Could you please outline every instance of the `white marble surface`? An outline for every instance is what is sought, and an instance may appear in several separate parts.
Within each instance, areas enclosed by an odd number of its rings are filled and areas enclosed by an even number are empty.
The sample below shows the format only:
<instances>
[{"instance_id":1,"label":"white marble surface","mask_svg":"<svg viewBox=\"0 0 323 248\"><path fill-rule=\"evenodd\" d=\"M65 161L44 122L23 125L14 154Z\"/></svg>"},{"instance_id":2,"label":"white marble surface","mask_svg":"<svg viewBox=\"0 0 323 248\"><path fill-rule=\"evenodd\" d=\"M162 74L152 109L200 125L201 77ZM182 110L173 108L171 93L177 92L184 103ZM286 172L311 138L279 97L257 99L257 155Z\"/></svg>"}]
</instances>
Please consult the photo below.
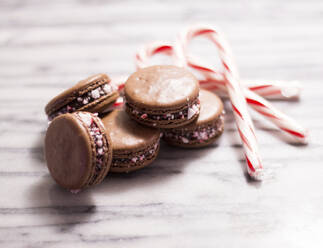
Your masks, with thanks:
<instances>
[{"instance_id":1,"label":"white marble surface","mask_svg":"<svg viewBox=\"0 0 323 248\"><path fill-rule=\"evenodd\" d=\"M91 1L39 1L0 0L0 232L0 247L204 247L323 247L323 217L323 131L322 91L323 69L322 53L323 31L323 1L277 1L262 0L244 1ZM254 113L264 166L273 171L273 177L261 184L250 182L246 176L241 147L229 109L226 119L226 131L217 144L205 149L191 150L175 149L163 145L159 158L153 165L139 172L126 175L110 175L104 183L80 194L73 195L60 189L49 176L43 157L42 143L47 122L43 109L50 98L76 81L94 73L105 72L111 75L128 74L134 70L133 57L136 48L146 42L158 39L171 39L181 27L196 21L210 22L222 26L233 47L242 76L249 78L300 80L304 85L301 101L273 103L311 129L311 141L307 147L291 145L268 123ZM206 58L213 59L204 46L200 46L200 52Z\"/></svg>"}]
</instances>

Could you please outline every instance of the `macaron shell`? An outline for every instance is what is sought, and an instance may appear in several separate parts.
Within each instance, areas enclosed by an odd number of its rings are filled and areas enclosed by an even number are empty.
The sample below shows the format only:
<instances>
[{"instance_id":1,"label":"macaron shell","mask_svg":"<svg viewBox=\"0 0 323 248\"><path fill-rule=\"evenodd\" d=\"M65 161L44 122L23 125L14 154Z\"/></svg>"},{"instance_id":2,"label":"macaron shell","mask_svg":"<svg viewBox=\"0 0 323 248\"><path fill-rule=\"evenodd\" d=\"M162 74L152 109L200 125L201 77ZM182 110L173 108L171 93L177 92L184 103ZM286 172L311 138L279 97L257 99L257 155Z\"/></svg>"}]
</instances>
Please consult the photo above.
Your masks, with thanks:
<instances>
[{"instance_id":1,"label":"macaron shell","mask_svg":"<svg viewBox=\"0 0 323 248\"><path fill-rule=\"evenodd\" d=\"M85 87L85 89L90 82L96 83L94 82L100 82L109 83L111 80L106 74L102 73L98 74L97 74L90 76L89 77L78 82L74 87L79 89L83 89L81 88Z\"/></svg>"},{"instance_id":2,"label":"macaron shell","mask_svg":"<svg viewBox=\"0 0 323 248\"><path fill-rule=\"evenodd\" d=\"M126 154L132 152L142 151L142 150L158 141L160 136L160 131L149 127L143 126L137 123L130 118L124 110L115 110L110 113L106 115L101 119L106 129L109 130L109 134L111 138L113 150L113 154Z\"/></svg>"},{"instance_id":3,"label":"macaron shell","mask_svg":"<svg viewBox=\"0 0 323 248\"><path fill-rule=\"evenodd\" d=\"M125 92L125 97L128 102L135 104L139 107L151 109L164 109L166 108L171 109L181 107L193 101L198 97L199 91L199 86L198 81L192 73L180 67L163 65L165 66L153 66L141 69L131 75L126 82L124 90Z\"/></svg>"},{"instance_id":4,"label":"macaron shell","mask_svg":"<svg viewBox=\"0 0 323 248\"><path fill-rule=\"evenodd\" d=\"M157 157L157 156L159 152L160 146L159 144L156 150L156 151L149 160L145 159L147 160L141 161L143 162L135 166L128 166L130 167L122 166L115 166L115 165L111 167L110 171L114 173L127 173L135 171L143 168L147 166L153 162Z\"/></svg>"},{"instance_id":5,"label":"macaron shell","mask_svg":"<svg viewBox=\"0 0 323 248\"><path fill-rule=\"evenodd\" d=\"M177 140L173 139L164 139L168 144L179 147L186 148L198 148L205 147L213 143L222 135L223 131L223 124L221 130L216 136L215 136L202 143L197 141L192 142L188 143L178 142Z\"/></svg>"},{"instance_id":6,"label":"macaron shell","mask_svg":"<svg viewBox=\"0 0 323 248\"><path fill-rule=\"evenodd\" d=\"M51 123L47 131L45 139L45 154L48 168L52 176L57 183L63 187L69 189L79 189L84 187L87 183L88 178L91 177L93 160L92 149L88 134L82 125L77 125L75 118L71 115L58 116L55 121Z\"/></svg>"},{"instance_id":7,"label":"macaron shell","mask_svg":"<svg viewBox=\"0 0 323 248\"><path fill-rule=\"evenodd\" d=\"M70 88L64 91L55 97L46 105L45 110L46 114L49 115L56 111L67 104L68 104L74 100L79 96L84 94L102 85L110 82L111 81L109 77L105 74L97 74L92 76L91 76L86 79L80 81L76 84Z\"/></svg>"},{"instance_id":8,"label":"macaron shell","mask_svg":"<svg viewBox=\"0 0 323 248\"><path fill-rule=\"evenodd\" d=\"M202 89L201 88L200 95L200 99L201 105L200 112L198 120L198 124L203 124L208 123L212 121L222 114L223 110L223 103L221 99L215 94L209 91Z\"/></svg>"},{"instance_id":9,"label":"macaron shell","mask_svg":"<svg viewBox=\"0 0 323 248\"><path fill-rule=\"evenodd\" d=\"M224 108L222 100L214 93L207 90L201 89L199 98L200 100L200 112L198 118L193 122L187 125L181 127L186 129L191 130L196 128L196 126L205 125L214 122L214 120L218 118L223 112Z\"/></svg>"}]
</instances>

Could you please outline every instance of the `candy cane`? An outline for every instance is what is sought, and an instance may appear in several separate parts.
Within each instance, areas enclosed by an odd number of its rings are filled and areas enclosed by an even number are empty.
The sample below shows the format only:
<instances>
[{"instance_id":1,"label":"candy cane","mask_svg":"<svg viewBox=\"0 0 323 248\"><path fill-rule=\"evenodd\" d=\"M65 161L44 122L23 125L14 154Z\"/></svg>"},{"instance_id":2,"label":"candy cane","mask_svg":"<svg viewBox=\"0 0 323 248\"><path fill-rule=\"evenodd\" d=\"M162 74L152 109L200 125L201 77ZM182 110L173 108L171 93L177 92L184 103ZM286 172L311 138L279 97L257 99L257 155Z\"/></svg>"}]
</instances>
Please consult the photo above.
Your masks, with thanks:
<instances>
[{"instance_id":1,"label":"candy cane","mask_svg":"<svg viewBox=\"0 0 323 248\"><path fill-rule=\"evenodd\" d=\"M300 85L296 82L289 86L282 87L282 83L277 82L269 84L263 84L252 82L254 83L249 83L249 90L244 90L247 102L251 107L270 121L284 132L289 134L297 142L305 144L307 143L307 131L295 121L284 114L264 99L255 94L252 93L251 90L258 93L262 94L268 98L273 99L280 99L283 97L290 99L298 97L300 90ZM136 56L137 68L147 67L149 58L156 54L161 53L174 58L175 64L190 67L199 72L206 78L200 81L201 87L221 94L222 96L226 89L225 81L222 74L213 69L202 64L198 59L188 55L187 51L181 52L181 42L176 42L174 47L172 44L164 42L155 42L149 44L138 52Z\"/></svg>"},{"instance_id":2,"label":"candy cane","mask_svg":"<svg viewBox=\"0 0 323 248\"><path fill-rule=\"evenodd\" d=\"M298 99L302 88L300 83L297 81L290 81L288 82L279 80L270 82L263 80L251 81L253 80L248 80L244 81L244 83L249 89L255 93L268 99Z\"/></svg>"},{"instance_id":3,"label":"candy cane","mask_svg":"<svg viewBox=\"0 0 323 248\"><path fill-rule=\"evenodd\" d=\"M269 82L264 80L250 81L245 80L241 82L249 88L249 89L262 96L269 99L280 99L287 100L296 99L299 97L301 88L299 82L287 82L279 81ZM173 57L175 64L179 65L183 65L183 62L178 62L178 58L175 57L174 47L172 43L166 42L154 42L150 43L143 47L137 52L135 62L137 69L149 66L148 62L151 57L157 54L162 54ZM223 75L212 70L212 71L207 67L200 65L203 63L196 63L197 59L187 55L187 61L185 64L197 71L204 71L203 75L212 72L212 76L201 79L200 82L201 87L213 91L223 96L227 95L226 94L226 90Z\"/></svg>"},{"instance_id":4,"label":"candy cane","mask_svg":"<svg viewBox=\"0 0 323 248\"><path fill-rule=\"evenodd\" d=\"M216 45L223 68L223 76L225 80L225 84L232 106L234 115L245 153L247 164L247 171L251 177L257 180L261 180L263 175L263 168L258 149L258 146L252 121L248 112L246 99L243 94L241 86L238 80L238 73L234 62L233 61L230 49L228 45L220 33L214 29L207 27L202 26L198 27L193 27L184 31L179 37L178 42L182 49L178 57L186 56L188 42L193 38L200 35L208 35L211 41Z\"/></svg>"},{"instance_id":5,"label":"candy cane","mask_svg":"<svg viewBox=\"0 0 323 248\"><path fill-rule=\"evenodd\" d=\"M114 88L118 89L119 92L122 92L122 90L124 87L125 81L127 80L128 76L126 75L119 75L121 76L113 77L112 76L111 81L110 83Z\"/></svg>"},{"instance_id":6,"label":"candy cane","mask_svg":"<svg viewBox=\"0 0 323 248\"><path fill-rule=\"evenodd\" d=\"M297 142L302 143L307 143L307 130L302 127L295 121L280 111L272 105L266 100L245 87L244 86L243 92L247 102L251 107L270 121L274 124L284 132L290 134ZM187 31L186 37L188 39L181 42L184 50L181 56L187 56L187 51L188 42L193 38L201 35L205 36L218 46L220 53L221 46L224 45L217 40L221 38L216 31L210 28L204 27L199 28L197 27ZM217 74L212 68L208 68L208 70L200 70L201 73L210 78L214 75L214 80L217 80ZM228 45L224 43L227 47L222 50L226 53L226 49L230 49ZM218 87L223 87L223 85L217 84ZM195 68L201 66L194 64ZM230 56L227 60L231 60Z\"/></svg>"},{"instance_id":7,"label":"candy cane","mask_svg":"<svg viewBox=\"0 0 323 248\"><path fill-rule=\"evenodd\" d=\"M262 80L252 81L245 80L241 82L245 86L250 90L266 98L271 99L276 99L291 100L299 98L301 87L300 83L296 81L289 82L279 81L274 81L270 82ZM215 70L213 70L208 66L204 66L205 63L203 63L198 59L186 54L186 66L190 67L204 75L205 79L200 81L201 87L206 88L210 90L216 90L225 91L225 84L224 80L223 75Z\"/></svg>"},{"instance_id":8,"label":"candy cane","mask_svg":"<svg viewBox=\"0 0 323 248\"><path fill-rule=\"evenodd\" d=\"M172 44L167 42L153 42L146 46L139 49L135 56L135 64L137 69L145 67L147 67L147 62L149 58L156 54L161 53L165 54L168 56L174 56L174 54L173 49L174 49Z\"/></svg>"}]
</instances>

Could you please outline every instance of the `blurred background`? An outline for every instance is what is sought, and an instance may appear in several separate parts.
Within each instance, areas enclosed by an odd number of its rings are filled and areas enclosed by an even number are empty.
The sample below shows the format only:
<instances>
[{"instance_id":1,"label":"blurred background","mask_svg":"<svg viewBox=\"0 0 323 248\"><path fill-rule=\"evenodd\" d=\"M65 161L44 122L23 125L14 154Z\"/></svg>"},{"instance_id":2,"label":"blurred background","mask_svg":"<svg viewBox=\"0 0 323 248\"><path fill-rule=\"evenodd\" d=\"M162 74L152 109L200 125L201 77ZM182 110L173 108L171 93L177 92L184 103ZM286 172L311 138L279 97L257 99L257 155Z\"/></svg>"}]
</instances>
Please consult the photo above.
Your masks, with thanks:
<instances>
[{"instance_id":1,"label":"blurred background","mask_svg":"<svg viewBox=\"0 0 323 248\"><path fill-rule=\"evenodd\" d=\"M323 208L322 181L323 113L322 109L323 51L323 0L199 0L145 0L139 1L117 0L68 0L43 1L39 0L0 0L0 221L0 247L105 247L110 246L124 247L129 244L144 245L154 242L154 247L242 247L270 247L283 245L289 247L322 246ZM273 103L310 130L311 138L308 146L304 147L287 144L274 127L258 116L254 115L261 152L265 166L275 171L275 177L264 185L254 184L246 178L242 150L230 109L227 109L226 130L219 144L203 150L195 150L188 153L180 149L165 148L154 165L138 173L123 177L112 176L102 185L79 195L73 196L57 187L49 176L43 156L43 140L47 124L44 107L53 96L82 79L96 73L106 73L111 76L128 75L135 71L134 56L137 49L148 42L159 40L173 41L180 29L197 22L210 24L221 28L231 44L242 78L251 79L299 80L304 87L299 101ZM193 46L194 51L208 61L215 62L208 42L196 41Z\"/></svg>"},{"instance_id":2,"label":"blurred background","mask_svg":"<svg viewBox=\"0 0 323 248\"><path fill-rule=\"evenodd\" d=\"M190 24L198 22L213 24L219 27L224 31L232 46L242 75L255 78L260 77L268 78L308 80L322 77L322 42L323 2L319 0L295 1L264 0L190 1L150 1L99 1L72 0L42 1L32 0L28 1L0 0L1 31L0 35L1 77L16 84L49 85L53 86L66 83L87 75L99 72L106 72L112 74L128 74L134 70L133 60L135 51L143 44L156 40L173 40L180 29Z\"/></svg>"}]
</instances>

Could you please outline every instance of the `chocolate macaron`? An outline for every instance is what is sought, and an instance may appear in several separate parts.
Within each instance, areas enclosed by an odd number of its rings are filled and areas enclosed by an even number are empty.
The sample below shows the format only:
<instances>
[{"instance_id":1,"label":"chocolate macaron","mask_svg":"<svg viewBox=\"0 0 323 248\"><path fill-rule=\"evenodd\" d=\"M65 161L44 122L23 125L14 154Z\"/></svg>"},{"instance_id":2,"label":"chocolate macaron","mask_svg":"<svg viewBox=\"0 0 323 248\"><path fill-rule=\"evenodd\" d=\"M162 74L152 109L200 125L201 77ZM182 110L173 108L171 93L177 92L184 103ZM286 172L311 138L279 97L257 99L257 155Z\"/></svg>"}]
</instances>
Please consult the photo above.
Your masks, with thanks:
<instances>
[{"instance_id":1,"label":"chocolate macaron","mask_svg":"<svg viewBox=\"0 0 323 248\"><path fill-rule=\"evenodd\" d=\"M201 107L199 117L193 122L185 126L179 128L169 129L164 129L163 136L163 140L172 145L183 147L201 147L206 146L212 143L222 134L224 125L224 115L223 104L220 98L215 94L209 91L205 90L200 90L200 97Z\"/></svg>"},{"instance_id":2,"label":"chocolate macaron","mask_svg":"<svg viewBox=\"0 0 323 248\"><path fill-rule=\"evenodd\" d=\"M117 89L110 84L110 78L105 74L97 74L79 82L71 88L66 90L54 98L46 105L45 110L49 120L51 120L60 114L76 112L77 111L86 111L94 113L103 111L113 103L115 102L119 95Z\"/></svg>"},{"instance_id":3,"label":"chocolate macaron","mask_svg":"<svg viewBox=\"0 0 323 248\"><path fill-rule=\"evenodd\" d=\"M172 128L182 126L188 124L198 117L200 105L199 100L199 86L198 81L193 74L182 68L174 66L166 66L153 66L141 69L131 75L126 82L124 90L126 102L126 110L131 118L144 125L160 128Z\"/></svg>"},{"instance_id":4,"label":"chocolate macaron","mask_svg":"<svg viewBox=\"0 0 323 248\"><path fill-rule=\"evenodd\" d=\"M47 131L45 139L45 154L47 165L51 175L58 184L67 189L76 192L87 187L100 183L106 176L110 168L112 159L112 148L110 138L106 130L99 117L94 114L86 112L76 112L71 114L63 114L54 119L50 124Z\"/></svg>"},{"instance_id":5,"label":"chocolate macaron","mask_svg":"<svg viewBox=\"0 0 323 248\"><path fill-rule=\"evenodd\" d=\"M132 120L124 110L119 109L113 111L102 118L102 122L108 131L111 138L113 153L112 165L110 169L111 172L130 172L144 167L152 163L155 159L159 151L160 130L144 126Z\"/></svg>"}]
</instances>

